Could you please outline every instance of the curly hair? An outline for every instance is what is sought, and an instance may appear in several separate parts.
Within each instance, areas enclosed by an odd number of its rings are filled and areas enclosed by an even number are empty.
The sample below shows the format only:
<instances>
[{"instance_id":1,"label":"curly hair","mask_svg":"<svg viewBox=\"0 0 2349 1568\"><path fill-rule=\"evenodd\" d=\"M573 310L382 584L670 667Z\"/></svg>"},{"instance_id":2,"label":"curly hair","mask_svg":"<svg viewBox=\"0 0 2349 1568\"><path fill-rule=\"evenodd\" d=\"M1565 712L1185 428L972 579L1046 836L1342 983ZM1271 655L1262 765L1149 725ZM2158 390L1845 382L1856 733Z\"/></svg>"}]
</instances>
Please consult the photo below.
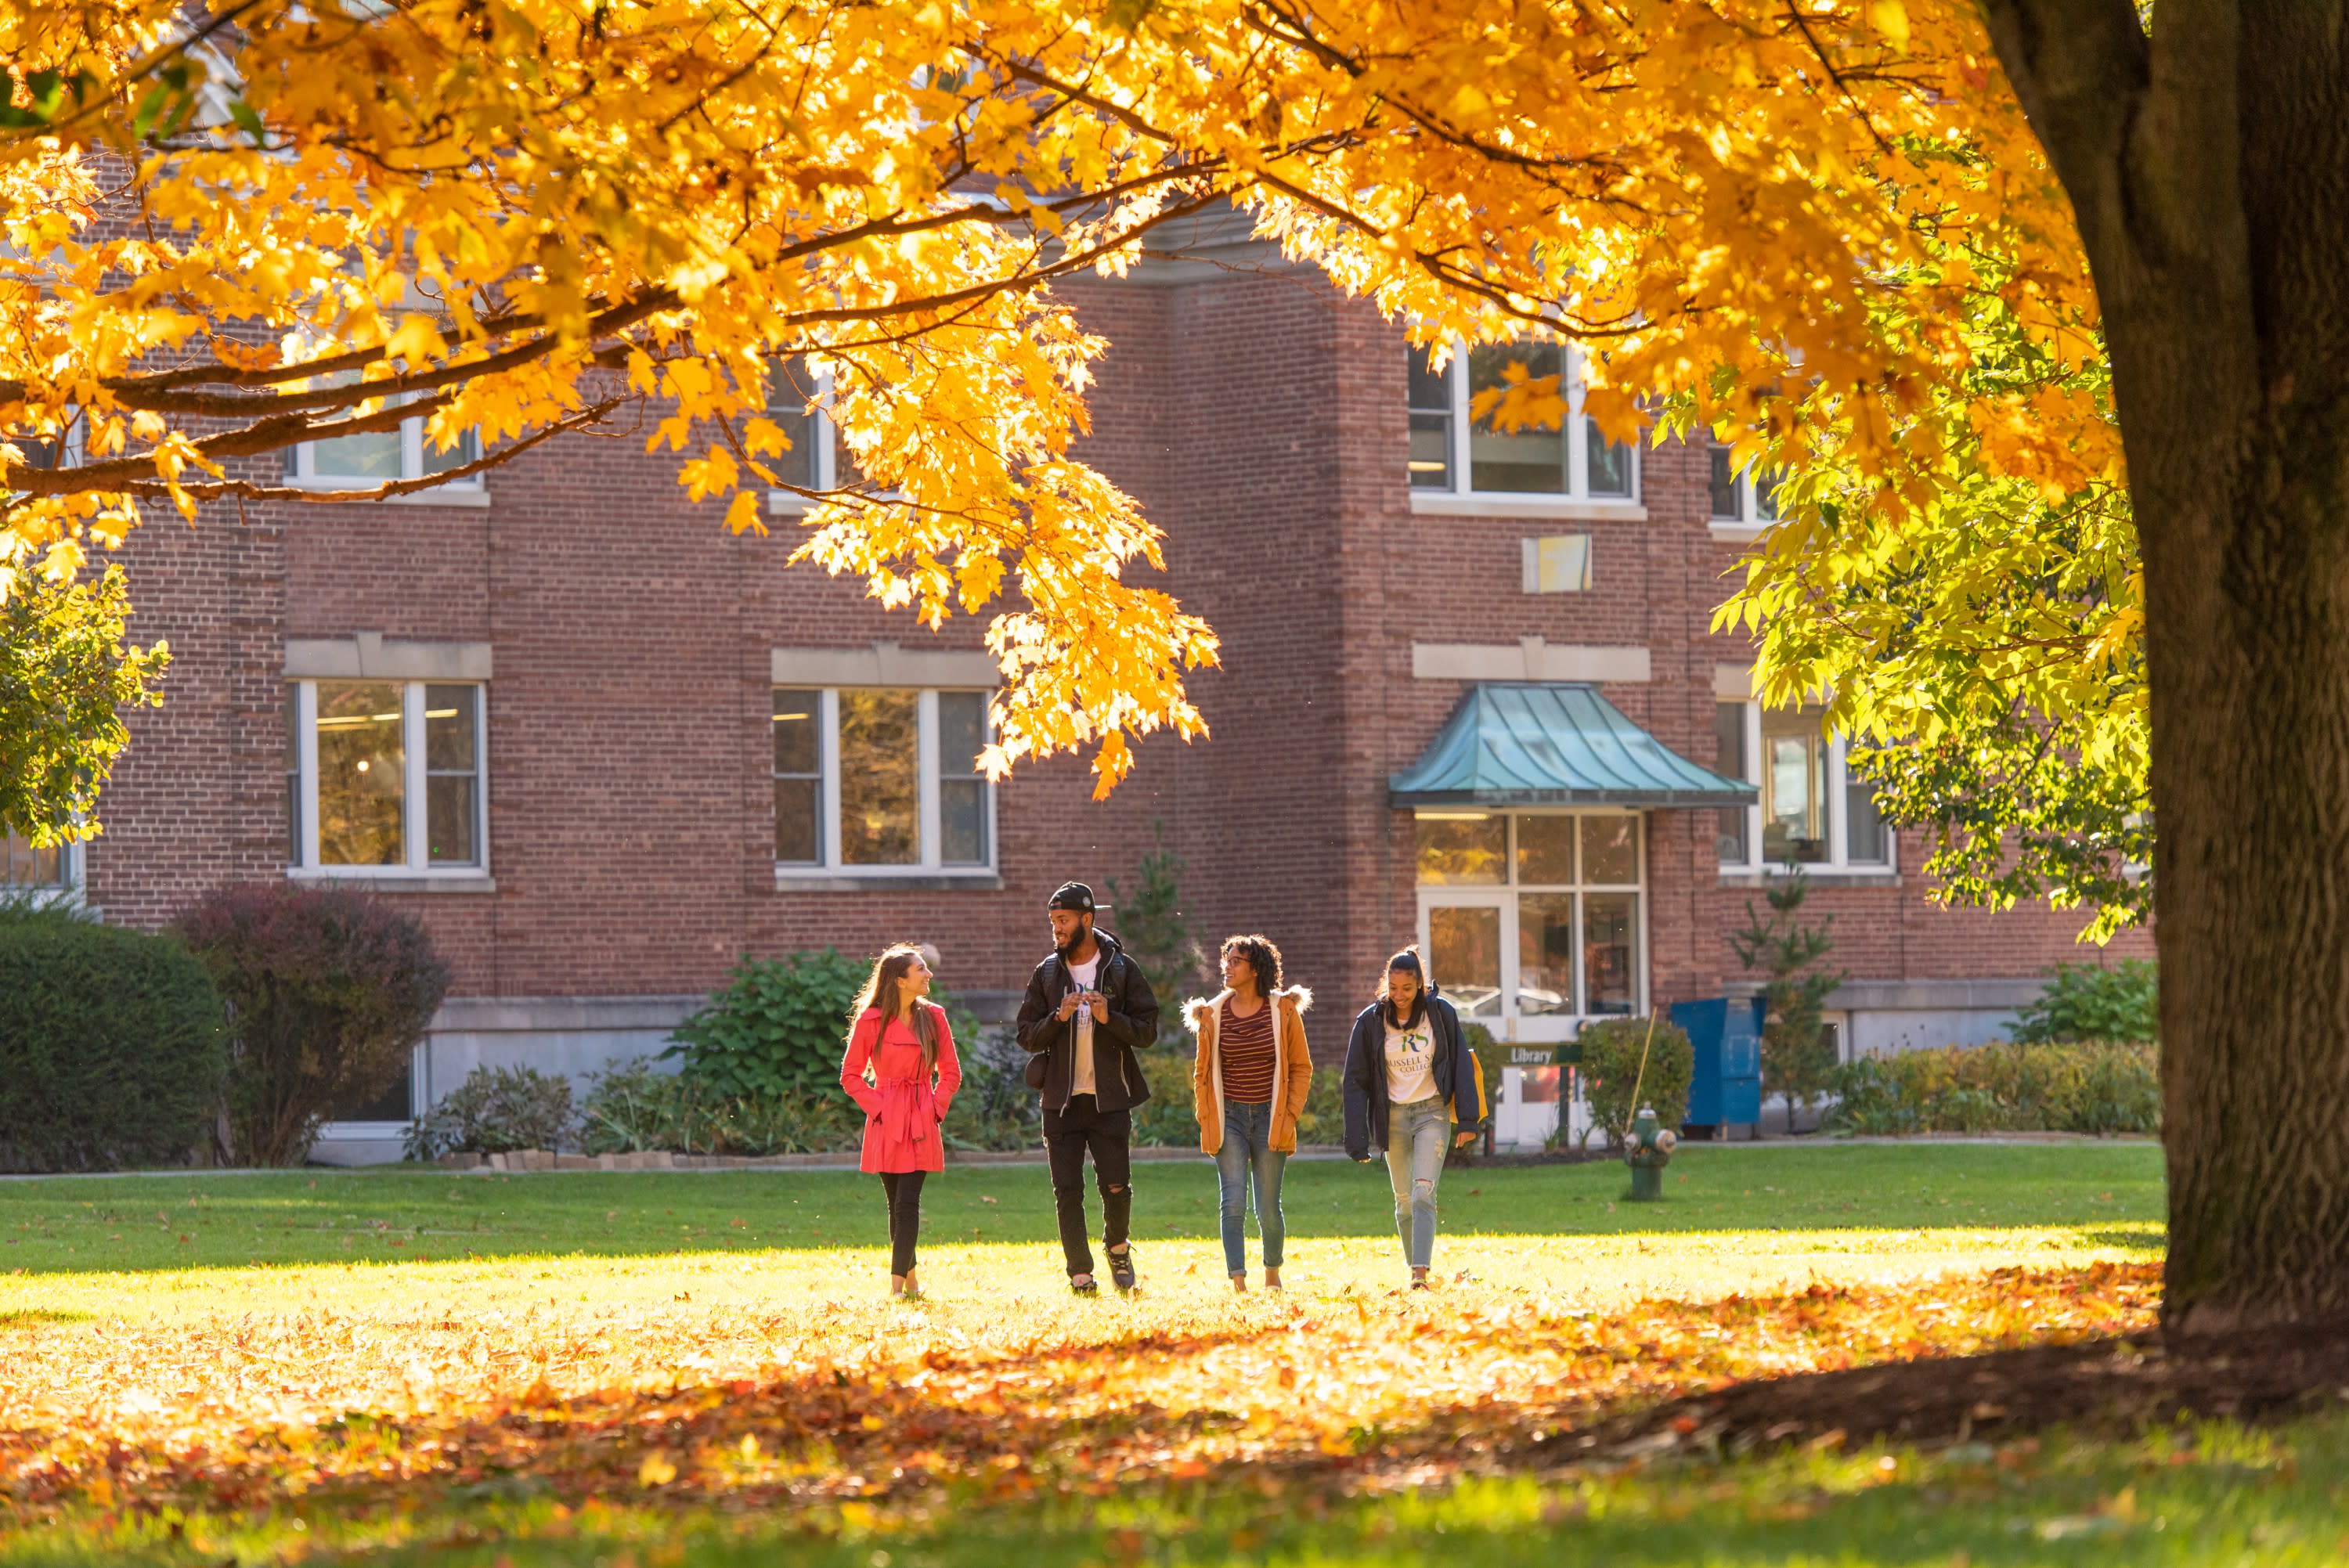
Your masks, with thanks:
<instances>
[{"instance_id":1,"label":"curly hair","mask_svg":"<svg viewBox=\"0 0 2349 1568\"><path fill-rule=\"evenodd\" d=\"M1218 957L1237 953L1251 967L1258 991L1268 996L1282 988L1282 960L1278 950L1269 938L1260 934L1230 935L1221 945Z\"/></svg>"}]
</instances>

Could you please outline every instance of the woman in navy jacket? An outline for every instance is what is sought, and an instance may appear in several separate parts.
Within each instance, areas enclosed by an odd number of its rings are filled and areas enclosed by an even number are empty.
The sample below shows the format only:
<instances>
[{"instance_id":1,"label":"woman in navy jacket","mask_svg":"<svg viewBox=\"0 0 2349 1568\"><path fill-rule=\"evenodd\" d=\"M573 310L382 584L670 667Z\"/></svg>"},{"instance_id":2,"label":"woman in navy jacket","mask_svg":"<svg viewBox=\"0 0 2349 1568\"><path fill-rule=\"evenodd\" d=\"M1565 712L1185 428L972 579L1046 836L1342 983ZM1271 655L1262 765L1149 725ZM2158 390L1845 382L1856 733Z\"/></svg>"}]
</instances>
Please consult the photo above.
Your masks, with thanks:
<instances>
[{"instance_id":1,"label":"woman in navy jacket","mask_svg":"<svg viewBox=\"0 0 2349 1568\"><path fill-rule=\"evenodd\" d=\"M1426 1289L1437 1216L1436 1192L1446 1150L1472 1142L1489 1111L1480 1062L1464 1043L1455 1009L1431 987L1415 945L1392 957L1372 1005L1358 1015L1350 1038L1343 1078L1346 1150L1353 1160L1367 1163L1375 1150L1385 1154L1395 1201L1397 1230L1411 1270L1412 1289Z\"/></svg>"}]
</instances>

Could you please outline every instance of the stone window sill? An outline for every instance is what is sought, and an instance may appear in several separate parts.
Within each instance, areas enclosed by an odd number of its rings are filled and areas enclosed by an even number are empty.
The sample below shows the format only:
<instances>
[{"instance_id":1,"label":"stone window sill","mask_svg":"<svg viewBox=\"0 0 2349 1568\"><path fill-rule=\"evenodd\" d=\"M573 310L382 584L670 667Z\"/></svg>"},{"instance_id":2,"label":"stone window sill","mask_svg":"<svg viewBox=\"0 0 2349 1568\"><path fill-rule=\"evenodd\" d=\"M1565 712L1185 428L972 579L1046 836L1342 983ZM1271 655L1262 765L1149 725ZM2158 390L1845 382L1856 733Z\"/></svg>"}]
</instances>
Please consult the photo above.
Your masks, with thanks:
<instances>
[{"instance_id":1,"label":"stone window sill","mask_svg":"<svg viewBox=\"0 0 2349 1568\"><path fill-rule=\"evenodd\" d=\"M487 509L492 503L487 487L478 486L446 486L436 489L382 497L368 504L456 508L460 509ZM364 488L365 480L289 479L282 481L290 488L322 490L340 490Z\"/></svg>"},{"instance_id":2,"label":"stone window sill","mask_svg":"<svg viewBox=\"0 0 2349 1568\"><path fill-rule=\"evenodd\" d=\"M1876 867L1843 869L1806 865L1802 869L1813 884L1823 887L1899 888L1902 880L1898 870ZM1723 868L1719 874L1719 885L1724 888L1764 889L1784 881L1785 873L1778 870L1755 871Z\"/></svg>"},{"instance_id":3,"label":"stone window sill","mask_svg":"<svg viewBox=\"0 0 2349 1568\"><path fill-rule=\"evenodd\" d=\"M315 870L289 869L288 878L313 886L337 886L380 893L494 893L498 888L494 877L482 872L421 874L393 871L382 874L328 872Z\"/></svg>"},{"instance_id":4,"label":"stone window sill","mask_svg":"<svg viewBox=\"0 0 2349 1568\"><path fill-rule=\"evenodd\" d=\"M967 873L923 872L899 874L825 871L820 868L777 866L774 882L778 892L999 892L1005 885L999 874L984 872Z\"/></svg>"},{"instance_id":5,"label":"stone window sill","mask_svg":"<svg viewBox=\"0 0 2349 1568\"><path fill-rule=\"evenodd\" d=\"M1648 510L1637 500L1596 500L1550 495L1496 494L1466 494L1415 490L1410 492L1411 511L1415 515L1484 517L1501 519L1550 519L1568 521L1647 522Z\"/></svg>"}]
</instances>

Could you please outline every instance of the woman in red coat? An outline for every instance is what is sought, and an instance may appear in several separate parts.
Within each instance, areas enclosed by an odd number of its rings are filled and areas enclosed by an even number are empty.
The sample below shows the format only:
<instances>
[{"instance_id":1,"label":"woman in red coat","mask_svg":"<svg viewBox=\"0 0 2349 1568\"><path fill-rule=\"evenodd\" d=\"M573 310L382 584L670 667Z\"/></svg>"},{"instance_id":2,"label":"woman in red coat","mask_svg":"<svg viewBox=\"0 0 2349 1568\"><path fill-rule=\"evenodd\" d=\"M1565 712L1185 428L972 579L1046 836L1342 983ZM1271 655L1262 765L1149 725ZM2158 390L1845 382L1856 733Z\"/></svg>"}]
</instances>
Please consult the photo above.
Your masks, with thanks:
<instances>
[{"instance_id":1,"label":"woman in red coat","mask_svg":"<svg viewBox=\"0 0 2349 1568\"><path fill-rule=\"evenodd\" d=\"M932 975L918 948L901 944L884 952L850 1013L847 1048L842 1069L842 1086L867 1114L860 1169L880 1175L887 1201L892 1253L892 1295L916 1295L916 1255L921 1188L926 1173L943 1170L940 1126L962 1078L945 1011L926 999Z\"/></svg>"}]
</instances>

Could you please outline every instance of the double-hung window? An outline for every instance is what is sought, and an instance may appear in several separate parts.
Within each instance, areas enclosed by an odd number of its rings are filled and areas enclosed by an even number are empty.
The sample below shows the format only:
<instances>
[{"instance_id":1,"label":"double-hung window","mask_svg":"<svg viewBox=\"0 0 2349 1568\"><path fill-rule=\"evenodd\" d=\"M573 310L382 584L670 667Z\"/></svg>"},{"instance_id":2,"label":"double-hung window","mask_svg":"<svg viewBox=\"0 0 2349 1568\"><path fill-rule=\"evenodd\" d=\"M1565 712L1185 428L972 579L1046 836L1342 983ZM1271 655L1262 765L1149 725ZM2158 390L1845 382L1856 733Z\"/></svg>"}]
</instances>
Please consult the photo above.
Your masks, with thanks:
<instances>
[{"instance_id":1,"label":"double-hung window","mask_svg":"<svg viewBox=\"0 0 2349 1568\"><path fill-rule=\"evenodd\" d=\"M978 763L988 738L988 692L978 690L850 686L823 687L777 686L772 695L774 851L779 870L855 874L984 873L994 868L993 794Z\"/></svg>"},{"instance_id":2,"label":"double-hung window","mask_svg":"<svg viewBox=\"0 0 2349 1568\"><path fill-rule=\"evenodd\" d=\"M76 466L81 459L82 422L78 410L69 413L62 428L52 427L40 434L22 433L5 438L19 450L23 469L52 470Z\"/></svg>"},{"instance_id":3,"label":"double-hung window","mask_svg":"<svg viewBox=\"0 0 2349 1568\"><path fill-rule=\"evenodd\" d=\"M764 460L785 488L771 491L771 510L798 511L812 504L799 490L820 491L861 485L864 479L827 411L831 395L830 374L811 369L802 358L776 362L770 371L766 417L781 429L790 445L787 450Z\"/></svg>"},{"instance_id":4,"label":"double-hung window","mask_svg":"<svg viewBox=\"0 0 2349 1568\"><path fill-rule=\"evenodd\" d=\"M1483 496L1630 505L1638 497L1638 461L1634 447L1609 441L1584 411L1579 351L1558 344L1489 345L1454 352L1439 371L1430 349L1413 346L1409 351L1410 481L1415 493L1464 498ZM1564 420L1503 426L1497 407L1475 413L1478 405L1504 392L1513 380L1539 380L1555 378L1563 392Z\"/></svg>"},{"instance_id":5,"label":"double-hung window","mask_svg":"<svg viewBox=\"0 0 2349 1568\"><path fill-rule=\"evenodd\" d=\"M1823 708L1770 709L1746 701L1716 704L1715 771L1758 785L1761 797L1754 806L1719 809L1716 833L1718 857L1725 871L1757 871L1791 861L1818 871L1883 871L1892 865L1892 835L1878 811L1871 785L1850 769L1844 738L1826 728Z\"/></svg>"},{"instance_id":6,"label":"double-hung window","mask_svg":"<svg viewBox=\"0 0 2349 1568\"><path fill-rule=\"evenodd\" d=\"M61 894L70 888L75 870L75 856L72 845L61 844L36 848L26 834L0 822L0 899Z\"/></svg>"},{"instance_id":7,"label":"double-hung window","mask_svg":"<svg viewBox=\"0 0 2349 1568\"><path fill-rule=\"evenodd\" d=\"M363 488L389 481L412 480L443 473L477 461L481 454L478 433L467 429L448 449L440 449L426 432L424 416L405 418L397 428L300 443L285 450L284 475L289 483L323 489ZM481 477L478 473L450 480L441 490L453 492L481 492Z\"/></svg>"},{"instance_id":8,"label":"double-hung window","mask_svg":"<svg viewBox=\"0 0 2349 1568\"><path fill-rule=\"evenodd\" d=\"M1778 521L1777 481L1749 468L1742 473L1732 469L1732 448L1715 442L1709 447L1710 476L1710 521L1716 530L1758 530Z\"/></svg>"},{"instance_id":9,"label":"double-hung window","mask_svg":"<svg viewBox=\"0 0 2349 1568\"><path fill-rule=\"evenodd\" d=\"M285 761L290 867L299 874L479 874L486 869L484 686L475 683L323 678L287 684L287 747Z\"/></svg>"}]
</instances>

